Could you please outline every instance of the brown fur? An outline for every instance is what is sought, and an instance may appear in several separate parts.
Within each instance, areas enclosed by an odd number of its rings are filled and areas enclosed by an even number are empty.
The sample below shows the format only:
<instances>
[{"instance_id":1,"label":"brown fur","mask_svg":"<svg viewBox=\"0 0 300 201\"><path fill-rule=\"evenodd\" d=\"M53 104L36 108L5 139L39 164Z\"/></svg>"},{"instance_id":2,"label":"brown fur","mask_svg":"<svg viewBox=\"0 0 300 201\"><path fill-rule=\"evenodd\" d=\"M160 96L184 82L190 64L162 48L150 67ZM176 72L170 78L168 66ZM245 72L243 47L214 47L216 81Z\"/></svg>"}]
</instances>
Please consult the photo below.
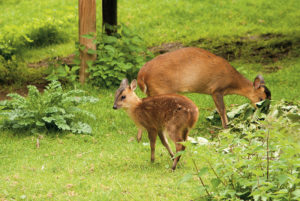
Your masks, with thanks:
<instances>
[{"instance_id":1,"label":"brown fur","mask_svg":"<svg viewBox=\"0 0 300 201\"><path fill-rule=\"evenodd\" d=\"M177 128L181 128L185 126L189 128L192 128L194 124L197 120L198 110L193 102L187 98L179 95L173 94L166 95L161 95L150 97L144 98L140 104L138 104L134 110L134 118L136 122L137 122L145 128L156 128L160 131L169 125L176 125Z\"/></svg>"},{"instance_id":2,"label":"brown fur","mask_svg":"<svg viewBox=\"0 0 300 201\"><path fill-rule=\"evenodd\" d=\"M250 99L254 103L264 99L268 98L265 91L264 82L262 77L258 76L253 83L247 79L232 67L226 60L200 48L188 47L190 48L183 48L176 51L160 55L145 64L140 70L137 77L139 88L149 96L161 94L193 92L212 95L214 101L222 120L223 127L226 128L228 122L223 97L228 94L236 94L244 96Z\"/></svg>"},{"instance_id":3,"label":"brown fur","mask_svg":"<svg viewBox=\"0 0 300 201\"><path fill-rule=\"evenodd\" d=\"M154 162L155 143L157 135L158 135L162 143L167 149L173 158L174 155L169 146L164 132L168 133L169 137L173 140L176 146L176 152L184 150L184 146L178 142L186 141L188 136L189 131L197 121L198 117L198 108L191 100L183 96L174 94L161 95L139 99L134 92L136 81L134 81L130 86L126 86L126 81L122 81L120 88L117 91L115 97L114 109L124 108L138 127L147 130L151 148L151 161ZM179 156L174 159L172 169L174 170L179 160L180 156Z\"/></svg>"}]
</instances>

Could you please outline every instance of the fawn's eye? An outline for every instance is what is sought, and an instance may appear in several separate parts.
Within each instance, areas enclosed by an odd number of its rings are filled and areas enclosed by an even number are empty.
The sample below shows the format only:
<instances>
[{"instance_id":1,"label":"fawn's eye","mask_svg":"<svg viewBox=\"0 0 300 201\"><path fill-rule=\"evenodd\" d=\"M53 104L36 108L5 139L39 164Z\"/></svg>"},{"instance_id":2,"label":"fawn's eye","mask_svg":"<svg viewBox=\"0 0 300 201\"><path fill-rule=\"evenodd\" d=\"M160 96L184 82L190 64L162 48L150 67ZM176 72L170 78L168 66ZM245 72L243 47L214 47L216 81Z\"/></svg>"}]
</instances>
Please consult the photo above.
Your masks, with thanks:
<instances>
[{"instance_id":1,"label":"fawn's eye","mask_svg":"<svg viewBox=\"0 0 300 201\"><path fill-rule=\"evenodd\" d=\"M121 100L124 100L126 97L127 96L121 96Z\"/></svg>"},{"instance_id":2,"label":"fawn's eye","mask_svg":"<svg viewBox=\"0 0 300 201\"><path fill-rule=\"evenodd\" d=\"M262 101L264 99L260 98L259 97L259 101Z\"/></svg>"}]
</instances>

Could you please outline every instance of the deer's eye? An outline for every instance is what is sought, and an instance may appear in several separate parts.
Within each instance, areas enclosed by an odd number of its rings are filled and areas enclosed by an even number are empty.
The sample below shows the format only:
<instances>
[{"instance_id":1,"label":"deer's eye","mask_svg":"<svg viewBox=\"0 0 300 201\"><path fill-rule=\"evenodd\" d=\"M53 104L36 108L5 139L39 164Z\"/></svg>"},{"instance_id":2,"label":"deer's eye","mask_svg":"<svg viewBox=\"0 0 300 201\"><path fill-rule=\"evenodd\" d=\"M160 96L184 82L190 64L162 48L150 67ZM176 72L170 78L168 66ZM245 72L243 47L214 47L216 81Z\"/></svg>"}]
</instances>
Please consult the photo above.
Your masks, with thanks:
<instances>
[{"instance_id":1,"label":"deer's eye","mask_svg":"<svg viewBox=\"0 0 300 201\"><path fill-rule=\"evenodd\" d=\"M262 101L264 99L260 98L259 97L259 101Z\"/></svg>"},{"instance_id":2,"label":"deer's eye","mask_svg":"<svg viewBox=\"0 0 300 201\"><path fill-rule=\"evenodd\" d=\"M126 97L127 96L121 96L121 100L124 100Z\"/></svg>"}]
</instances>

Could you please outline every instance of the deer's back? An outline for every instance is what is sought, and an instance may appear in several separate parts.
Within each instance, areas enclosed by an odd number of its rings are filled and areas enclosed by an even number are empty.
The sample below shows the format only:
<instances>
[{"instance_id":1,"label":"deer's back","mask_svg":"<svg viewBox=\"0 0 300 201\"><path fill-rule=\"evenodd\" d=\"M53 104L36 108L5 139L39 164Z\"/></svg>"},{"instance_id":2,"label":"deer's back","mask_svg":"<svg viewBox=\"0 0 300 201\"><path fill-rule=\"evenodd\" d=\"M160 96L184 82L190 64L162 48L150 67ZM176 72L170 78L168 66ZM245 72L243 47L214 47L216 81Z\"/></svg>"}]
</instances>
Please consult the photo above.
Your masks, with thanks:
<instances>
[{"instance_id":1,"label":"deer's back","mask_svg":"<svg viewBox=\"0 0 300 201\"><path fill-rule=\"evenodd\" d=\"M138 75L138 83L141 89L149 95L154 96L152 95L183 92L196 92L200 93L211 94L215 91L230 86L235 79L240 75L226 60L200 48L188 47L190 48L183 48L176 51L160 55L145 64L141 69Z\"/></svg>"},{"instance_id":2,"label":"deer's back","mask_svg":"<svg viewBox=\"0 0 300 201\"><path fill-rule=\"evenodd\" d=\"M154 128L161 129L171 124L181 127L185 126L189 128L193 127L198 118L198 109L196 105L189 99L183 96L174 94L170 95L161 95L150 97L144 98L140 104L136 107L134 112L135 114L135 121L138 121L139 124L146 128Z\"/></svg>"}]
</instances>

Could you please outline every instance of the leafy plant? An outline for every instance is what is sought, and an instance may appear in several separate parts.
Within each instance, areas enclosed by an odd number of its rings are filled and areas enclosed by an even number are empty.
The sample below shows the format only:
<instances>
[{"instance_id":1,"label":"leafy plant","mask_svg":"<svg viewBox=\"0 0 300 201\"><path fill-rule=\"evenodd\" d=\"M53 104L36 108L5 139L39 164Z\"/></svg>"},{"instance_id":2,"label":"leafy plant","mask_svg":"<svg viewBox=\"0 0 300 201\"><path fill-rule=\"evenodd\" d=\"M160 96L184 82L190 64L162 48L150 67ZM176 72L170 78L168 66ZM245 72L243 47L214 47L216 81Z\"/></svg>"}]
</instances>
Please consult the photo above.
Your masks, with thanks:
<instances>
[{"instance_id":1,"label":"leafy plant","mask_svg":"<svg viewBox=\"0 0 300 201\"><path fill-rule=\"evenodd\" d=\"M5 60L0 54L0 84L11 84L17 82L23 82L26 76L27 73L28 75L28 71L26 67L23 63L18 62L15 56L12 56L12 58L8 60Z\"/></svg>"},{"instance_id":2,"label":"leafy plant","mask_svg":"<svg viewBox=\"0 0 300 201\"><path fill-rule=\"evenodd\" d=\"M51 65L48 69L48 76L45 78L49 81L59 81L63 83L70 83L75 84L75 83L78 79L79 78L78 73L80 67L78 66L74 66L70 67L67 65L59 65L57 68L56 65Z\"/></svg>"},{"instance_id":3,"label":"leafy plant","mask_svg":"<svg viewBox=\"0 0 300 201\"><path fill-rule=\"evenodd\" d=\"M97 46L97 51L90 50L87 52L92 54L97 53L97 60L93 63L88 63L89 69L88 68L90 82L94 85L104 87L109 87L118 85L124 77L131 79L135 78L139 69L144 63L147 58L151 55L146 49L142 40L130 30L124 25L119 27L120 33L116 33L110 36L103 33L97 36L95 42ZM88 38L92 38L92 36L84 36ZM86 47L80 47L84 49Z\"/></svg>"},{"instance_id":4,"label":"leafy plant","mask_svg":"<svg viewBox=\"0 0 300 201\"><path fill-rule=\"evenodd\" d=\"M247 132L251 131L255 132L256 130L261 128L260 121L265 120L271 118L278 118L282 117L282 121L288 123L288 122L292 123L296 122L300 120L300 116L299 103L293 103L283 100L279 101L272 105L270 100L266 100L256 103L257 110L248 103L242 105L232 109L231 111L227 112L227 116L229 121L228 127L230 128L232 132L236 132L244 134ZM220 124L220 117L215 110L212 115L205 118L213 125Z\"/></svg>"},{"instance_id":5,"label":"leafy plant","mask_svg":"<svg viewBox=\"0 0 300 201\"><path fill-rule=\"evenodd\" d=\"M0 116L4 116L0 126L5 129L22 130L29 130L33 133L40 131L45 131L53 129L61 131L70 131L74 133L85 133L90 134L92 131L91 127L86 123L81 121L84 119L81 117L94 118L94 115L78 107L80 105L86 103L94 103L98 101L98 99L90 96L84 96L84 91L80 90L73 90L66 92L63 91L61 84L57 81L52 81L45 89L44 93L40 93L35 86L28 86L29 91L28 93L28 97L25 98L17 94L11 94L7 95L13 100L0 102L2 109Z\"/></svg>"},{"instance_id":6,"label":"leafy plant","mask_svg":"<svg viewBox=\"0 0 300 201\"><path fill-rule=\"evenodd\" d=\"M188 153L192 159L196 172L188 174L182 179L183 183L194 177L198 177L200 181L199 191L206 195L204 199L221 200L299 200L300 196L298 187L300 184L300 149L298 135L300 126L299 121L299 104L294 105L286 101L281 101L270 106L270 111L266 113L262 107L250 115L243 114L242 110L248 111L249 107L244 106L231 110L232 114L237 115L235 125L231 120L231 128L223 131L218 134L218 139L205 145L197 146L186 143ZM260 106L267 105L266 102L260 102ZM201 168L198 167L201 162ZM236 135L239 133L243 135Z\"/></svg>"}]
</instances>

